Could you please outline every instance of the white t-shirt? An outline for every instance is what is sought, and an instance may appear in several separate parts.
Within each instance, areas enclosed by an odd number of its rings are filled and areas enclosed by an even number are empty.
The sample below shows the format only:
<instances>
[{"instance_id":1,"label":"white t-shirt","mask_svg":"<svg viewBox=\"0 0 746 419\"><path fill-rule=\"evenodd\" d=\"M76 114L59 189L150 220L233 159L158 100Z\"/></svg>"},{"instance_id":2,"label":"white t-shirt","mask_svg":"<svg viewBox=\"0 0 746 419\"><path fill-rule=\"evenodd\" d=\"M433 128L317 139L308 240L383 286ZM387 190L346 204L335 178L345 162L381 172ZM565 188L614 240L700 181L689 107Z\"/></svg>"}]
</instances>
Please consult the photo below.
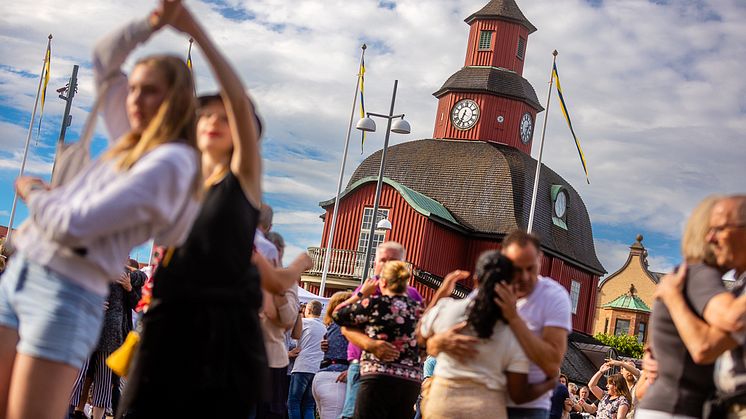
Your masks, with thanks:
<instances>
[{"instance_id":1,"label":"white t-shirt","mask_svg":"<svg viewBox=\"0 0 746 419\"><path fill-rule=\"evenodd\" d=\"M299 340L300 352L294 363L292 373L300 372L309 373L317 373L320 368L320 364L324 357L324 353L321 349L320 344L326 332L326 328L320 319L316 318L304 318L302 321L303 323L301 340Z\"/></svg>"},{"instance_id":2,"label":"white t-shirt","mask_svg":"<svg viewBox=\"0 0 746 419\"><path fill-rule=\"evenodd\" d=\"M269 261L275 266L279 266L279 253L276 246L270 241L266 237L263 232L257 228L254 239L254 244L256 251Z\"/></svg>"},{"instance_id":3,"label":"white t-shirt","mask_svg":"<svg viewBox=\"0 0 746 419\"><path fill-rule=\"evenodd\" d=\"M498 391L505 391L507 387L507 381L505 372L528 373L529 361L510 328L502 320L495 323L492 336L488 339L481 339L477 347L478 354L464 363L444 352L438 355L434 375L440 377L451 379L466 378L484 384L487 388ZM424 336L430 336L434 334L443 332L455 325L467 319L468 311L472 298L459 299L447 298L443 299L423 316L420 327L420 333ZM471 329L468 334L476 335Z\"/></svg>"},{"instance_id":4,"label":"white t-shirt","mask_svg":"<svg viewBox=\"0 0 746 419\"><path fill-rule=\"evenodd\" d=\"M572 332L571 301L567 289L551 278L539 276L536 286L531 294L517 301L518 314L526 324L529 330L537 336L542 336L544 327L557 327ZM552 390L531 402L518 405L509 400L508 407L550 409ZM530 362L529 371L529 383L537 383L546 380L546 374L535 364Z\"/></svg>"}]
</instances>

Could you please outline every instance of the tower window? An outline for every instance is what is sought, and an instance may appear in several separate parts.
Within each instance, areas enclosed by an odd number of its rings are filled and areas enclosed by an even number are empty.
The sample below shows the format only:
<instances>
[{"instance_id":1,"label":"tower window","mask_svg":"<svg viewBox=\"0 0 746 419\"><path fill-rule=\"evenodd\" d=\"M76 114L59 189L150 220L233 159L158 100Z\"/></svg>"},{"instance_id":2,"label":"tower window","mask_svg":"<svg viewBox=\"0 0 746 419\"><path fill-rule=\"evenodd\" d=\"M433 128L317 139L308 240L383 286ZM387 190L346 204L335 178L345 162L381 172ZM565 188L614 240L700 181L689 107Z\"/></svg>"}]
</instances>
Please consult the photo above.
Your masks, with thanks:
<instances>
[{"instance_id":1,"label":"tower window","mask_svg":"<svg viewBox=\"0 0 746 419\"><path fill-rule=\"evenodd\" d=\"M480 31L480 35L478 47L479 50L491 50L492 31Z\"/></svg>"},{"instance_id":2,"label":"tower window","mask_svg":"<svg viewBox=\"0 0 746 419\"><path fill-rule=\"evenodd\" d=\"M526 45L526 41L523 37L519 37L517 49L517 57L522 60L524 59L525 49Z\"/></svg>"},{"instance_id":3,"label":"tower window","mask_svg":"<svg viewBox=\"0 0 746 419\"><path fill-rule=\"evenodd\" d=\"M571 284L571 290L570 295L571 293L572 313L577 315L577 309L579 301L581 290L581 283L572 279Z\"/></svg>"}]
</instances>

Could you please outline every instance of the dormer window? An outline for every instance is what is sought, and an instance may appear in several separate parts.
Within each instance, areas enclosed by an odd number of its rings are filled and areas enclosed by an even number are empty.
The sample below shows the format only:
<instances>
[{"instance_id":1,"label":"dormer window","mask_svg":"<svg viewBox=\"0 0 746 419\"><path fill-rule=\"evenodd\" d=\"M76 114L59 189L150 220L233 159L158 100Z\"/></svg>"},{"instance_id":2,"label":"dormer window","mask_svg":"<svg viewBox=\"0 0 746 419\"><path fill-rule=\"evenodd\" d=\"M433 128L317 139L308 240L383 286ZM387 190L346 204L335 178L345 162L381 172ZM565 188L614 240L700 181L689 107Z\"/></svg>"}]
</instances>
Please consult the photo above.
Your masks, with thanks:
<instances>
[{"instance_id":1,"label":"dormer window","mask_svg":"<svg viewBox=\"0 0 746 419\"><path fill-rule=\"evenodd\" d=\"M565 187L561 185L552 185L551 188L552 210L552 221L555 226L568 230L567 221L568 194Z\"/></svg>"},{"instance_id":2,"label":"dormer window","mask_svg":"<svg viewBox=\"0 0 746 419\"><path fill-rule=\"evenodd\" d=\"M523 37L519 37L517 48L517 57L521 60L525 59L524 58L526 45L526 41Z\"/></svg>"},{"instance_id":3,"label":"dormer window","mask_svg":"<svg viewBox=\"0 0 746 419\"><path fill-rule=\"evenodd\" d=\"M480 51L489 50L491 49L492 31L480 31L480 36L479 41L478 48Z\"/></svg>"}]
</instances>

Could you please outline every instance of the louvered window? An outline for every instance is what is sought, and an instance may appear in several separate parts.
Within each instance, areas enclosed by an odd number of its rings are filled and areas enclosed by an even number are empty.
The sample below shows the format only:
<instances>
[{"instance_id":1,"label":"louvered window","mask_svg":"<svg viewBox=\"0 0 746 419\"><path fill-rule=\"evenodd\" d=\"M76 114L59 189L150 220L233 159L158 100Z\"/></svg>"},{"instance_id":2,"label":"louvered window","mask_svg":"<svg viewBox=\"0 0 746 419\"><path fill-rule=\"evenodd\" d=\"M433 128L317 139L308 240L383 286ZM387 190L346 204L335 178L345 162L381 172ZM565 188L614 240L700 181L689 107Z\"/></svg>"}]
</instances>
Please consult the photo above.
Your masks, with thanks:
<instances>
[{"instance_id":1,"label":"louvered window","mask_svg":"<svg viewBox=\"0 0 746 419\"><path fill-rule=\"evenodd\" d=\"M479 50L491 50L492 31L481 31L480 34L479 42L478 46Z\"/></svg>"},{"instance_id":2,"label":"louvered window","mask_svg":"<svg viewBox=\"0 0 746 419\"><path fill-rule=\"evenodd\" d=\"M524 59L525 49L526 45L526 41L523 37L519 37L517 49L517 57L522 60Z\"/></svg>"}]
</instances>

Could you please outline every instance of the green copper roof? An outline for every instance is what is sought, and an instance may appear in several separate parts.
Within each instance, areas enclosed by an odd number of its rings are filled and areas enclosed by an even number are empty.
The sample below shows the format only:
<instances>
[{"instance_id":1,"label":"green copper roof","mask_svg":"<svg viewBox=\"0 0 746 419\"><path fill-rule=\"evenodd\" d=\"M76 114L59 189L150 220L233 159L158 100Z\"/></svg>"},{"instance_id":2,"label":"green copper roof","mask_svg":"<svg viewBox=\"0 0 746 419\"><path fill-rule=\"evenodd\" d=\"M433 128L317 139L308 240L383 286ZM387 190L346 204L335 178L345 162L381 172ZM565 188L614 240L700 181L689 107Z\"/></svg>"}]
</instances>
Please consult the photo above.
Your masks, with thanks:
<instances>
[{"instance_id":1,"label":"green copper roof","mask_svg":"<svg viewBox=\"0 0 746 419\"><path fill-rule=\"evenodd\" d=\"M439 202L427 196L389 178L384 176L383 182L396 189L413 209L427 217L434 216L458 226L460 225L450 212ZM341 195L340 199L353 191L360 186L368 182L377 182L377 177L365 177L357 181L348 187ZM323 207L334 203L334 198L326 201L320 202L320 206Z\"/></svg>"},{"instance_id":2,"label":"green copper roof","mask_svg":"<svg viewBox=\"0 0 746 419\"><path fill-rule=\"evenodd\" d=\"M646 312L651 312L651 310L643 300L637 296L629 293L625 293L612 301L608 303L603 305L602 308L622 309Z\"/></svg>"}]
</instances>

